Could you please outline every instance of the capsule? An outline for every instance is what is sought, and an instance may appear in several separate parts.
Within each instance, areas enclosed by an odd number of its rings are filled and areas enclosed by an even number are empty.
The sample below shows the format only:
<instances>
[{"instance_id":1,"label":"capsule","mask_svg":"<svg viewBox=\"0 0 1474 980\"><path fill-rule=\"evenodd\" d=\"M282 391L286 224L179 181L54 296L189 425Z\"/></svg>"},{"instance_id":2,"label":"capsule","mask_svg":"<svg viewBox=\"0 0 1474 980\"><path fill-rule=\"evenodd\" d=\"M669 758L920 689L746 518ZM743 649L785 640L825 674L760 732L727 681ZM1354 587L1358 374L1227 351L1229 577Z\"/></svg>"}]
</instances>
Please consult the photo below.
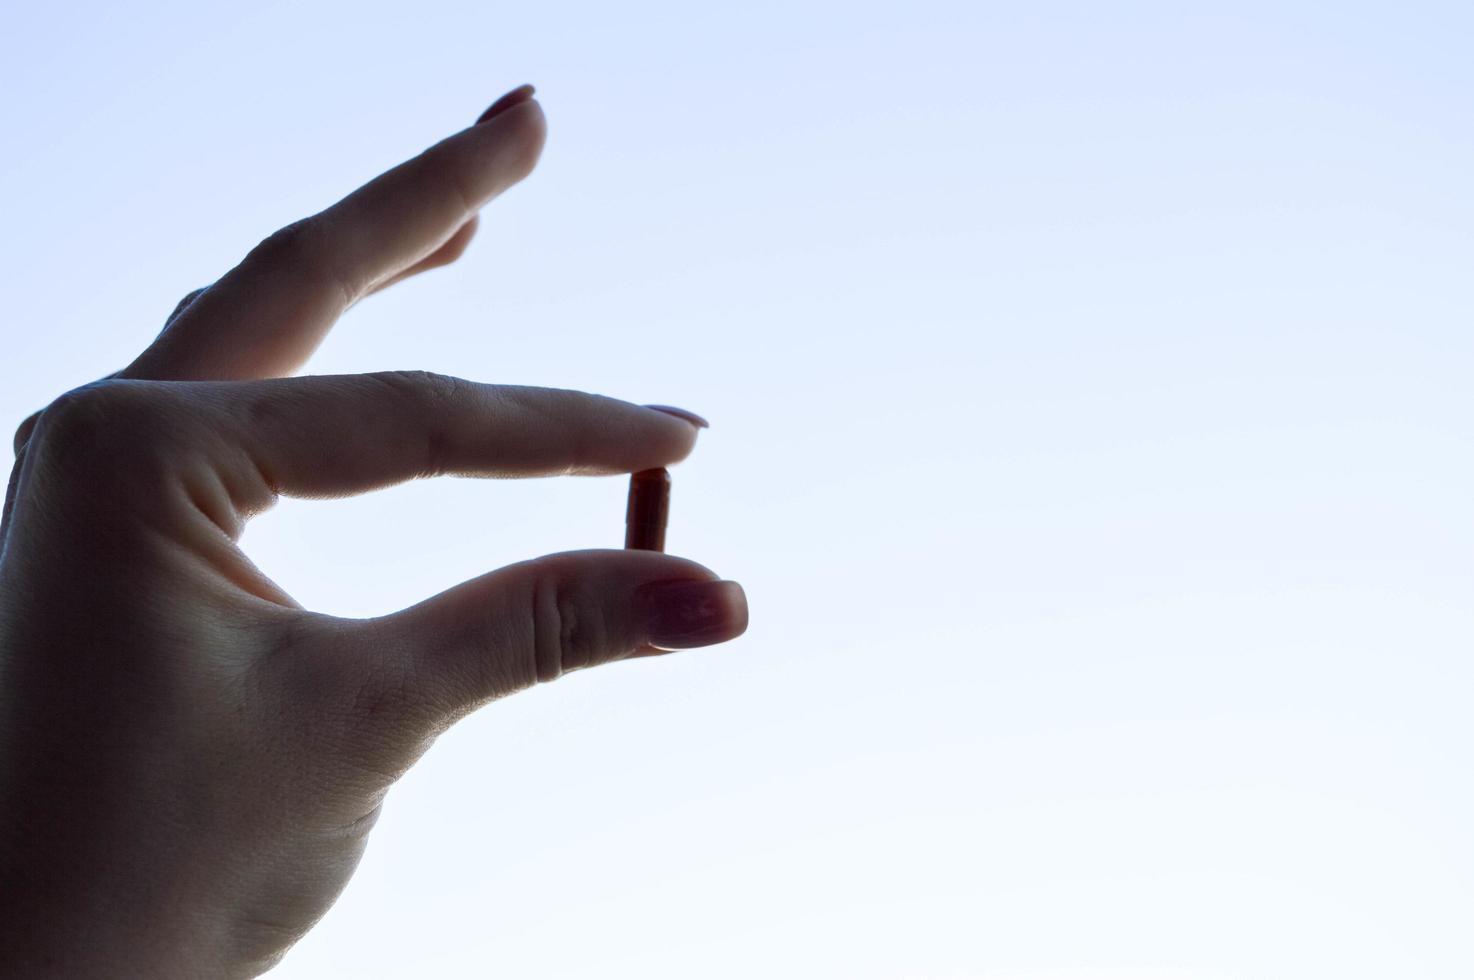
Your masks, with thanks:
<instances>
[{"instance_id":1,"label":"capsule","mask_svg":"<svg viewBox=\"0 0 1474 980\"><path fill-rule=\"evenodd\" d=\"M669 510L671 481L669 473L664 467L635 472L631 477L627 507L625 549L663 551Z\"/></svg>"}]
</instances>

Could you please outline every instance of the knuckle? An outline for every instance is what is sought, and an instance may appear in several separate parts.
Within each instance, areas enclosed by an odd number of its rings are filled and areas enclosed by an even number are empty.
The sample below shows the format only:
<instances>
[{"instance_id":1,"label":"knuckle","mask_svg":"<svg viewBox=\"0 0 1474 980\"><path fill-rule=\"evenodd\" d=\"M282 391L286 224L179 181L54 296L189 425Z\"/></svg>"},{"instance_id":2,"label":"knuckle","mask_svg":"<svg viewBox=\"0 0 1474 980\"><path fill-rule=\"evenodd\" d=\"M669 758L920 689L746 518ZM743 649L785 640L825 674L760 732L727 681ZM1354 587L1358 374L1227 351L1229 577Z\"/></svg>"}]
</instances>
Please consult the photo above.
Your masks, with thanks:
<instances>
[{"instance_id":1,"label":"knuckle","mask_svg":"<svg viewBox=\"0 0 1474 980\"><path fill-rule=\"evenodd\" d=\"M452 165L441 169L444 185L454 194L456 202L464 214L474 214L478 206L478 195L473 193L471 183L465 170L460 167Z\"/></svg>"},{"instance_id":2,"label":"knuckle","mask_svg":"<svg viewBox=\"0 0 1474 980\"><path fill-rule=\"evenodd\" d=\"M452 416L457 406L472 389L471 383L457 377L419 370L381 372L369 376L387 389L402 407L403 417L425 420L425 424L414 426L407 430L413 433L414 444L404 451L414 454L410 458L418 460L417 470L421 476L443 475L454 468L453 454L445 425L437 424L439 420Z\"/></svg>"},{"instance_id":3,"label":"knuckle","mask_svg":"<svg viewBox=\"0 0 1474 980\"><path fill-rule=\"evenodd\" d=\"M89 445L111 434L123 419L124 414L132 410L120 396L118 386L111 382L101 382L75 389L58 397L42 412L37 424L39 437L48 445L73 447Z\"/></svg>"},{"instance_id":4,"label":"knuckle","mask_svg":"<svg viewBox=\"0 0 1474 980\"><path fill-rule=\"evenodd\" d=\"M163 462L169 428L151 385L133 381L107 380L77 388L58 397L41 414L30 440L47 460L71 470L138 471L147 469L150 462Z\"/></svg>"},{"instance_id":5,"label":"knuckle","mask_svg":"<svg viewBox=\"0 0 1474 980\"><path fill-rule=\"evenodd\" d=\"M200 287L186 293L179 301L166 320L166 324L171 323L189 308L209 287Z\"/></svg>"},{"instance_id":6,"label":"knuckle","mask_svg":"<svg viewBox=\"0 0 1474 980\"><path fill-rule=\"evenodd\" d=\"M181 299L166 319L165 324L166 328L182 315L209 287L200 287L189 292Z\"/></svg>"},{"instance_id":7,"label":"knuckle","mask_svg":"<svg viewBox=\"0 0 1474 980\"><path fill-rule=\"evenodd\" d=\"M420 404L434 404L450 400L465 383L462 379L423 370L396 370L374 373L371 377L394 390L399 396L411 399Z\"/></svg>"},{"instance_id":8,"label":"knuckle","mask_svg":"<svg viewBox=\"0 0 1474 980\"><path fill-rule=\"evenodd\" d=\"M324 238L321 218L314 216L296 221L277 230L257 245L247 256L247 264L262 268L274 275L292 275L323 283L335 290L343 306L351 305L362 293L363 285L351 281L337 264L335 255Z\"/></svg>"},{"instance_id":9,"label":"knuckle","mask_svg":"<svg viewBox=\"0 0 1474 980\"><path fill-rule=\"evenodd\" d=\"M14 452L18 456L27 444L31 437L42 413L40 410L29 415L17 428L13 438L13 446Z\"/></svg>"},{"instance_id":10,"label":"knuckle","mask_svg":"<svg viewBox=\"0 0 1474 980\"><path fill-rule=\"evenodd\" d=\"M412 181L419 184L444 188L450 194L455 205L466 215L473 215L478 208L479 196L471 192L471 172L459 151L461 146L453 136L427 148L409 161L406 169Z\"/></svg>"},{"instance_id":11,"label":"knuckle","mask_svg":"<svg viewBox=\"0 0 1474 980\"><path fill-rule=\"evenodd\" d=\"M312 253L314 246L311 240L314 236L313 219L309 218L297 221L282 227L273 232L253 249L248 258L258 261L271 263L296 264Z\"/></svg>"}]
</instances>

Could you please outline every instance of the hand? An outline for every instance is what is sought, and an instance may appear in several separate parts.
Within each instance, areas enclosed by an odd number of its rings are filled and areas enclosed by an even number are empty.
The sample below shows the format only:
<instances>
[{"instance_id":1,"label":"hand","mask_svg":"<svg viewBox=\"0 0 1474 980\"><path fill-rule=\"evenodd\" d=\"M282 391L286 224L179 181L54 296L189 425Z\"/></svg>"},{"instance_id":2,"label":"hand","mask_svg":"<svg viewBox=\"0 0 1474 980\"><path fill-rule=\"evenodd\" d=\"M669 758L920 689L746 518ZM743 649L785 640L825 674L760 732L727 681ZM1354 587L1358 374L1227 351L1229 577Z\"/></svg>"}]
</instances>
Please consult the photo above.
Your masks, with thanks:
<instances>
[{"instance_id":1,"label":"hand","mask_svg":"<svg viewBox=\"0 0 1474 980\"><path fill-rule=\"evenodd\" d=\"M328 210L273 234L213 286L185 298L155 342L123 372L66 394L21 426L0 538L0 973L7 976L249 976L269 968L329 907L354 871L387 790L450 723L483 703L582 667L730 639L746 628L743 591L691 562L652 552L592 551L551 556L498 570L395 614L367 621L336 618L303 610L237 549L243 523L282 495L321 497L357 493L425 475L524 476L635 471L682 460L695 444L697 426L674 414L572 391L496 386L419 373L289 378L351 303L408 275L455 260L474 233L477 209L530 173L545 141L544 115L526 87L503 97L479 122L359 189Z\"/></svg>"}]
</instances>

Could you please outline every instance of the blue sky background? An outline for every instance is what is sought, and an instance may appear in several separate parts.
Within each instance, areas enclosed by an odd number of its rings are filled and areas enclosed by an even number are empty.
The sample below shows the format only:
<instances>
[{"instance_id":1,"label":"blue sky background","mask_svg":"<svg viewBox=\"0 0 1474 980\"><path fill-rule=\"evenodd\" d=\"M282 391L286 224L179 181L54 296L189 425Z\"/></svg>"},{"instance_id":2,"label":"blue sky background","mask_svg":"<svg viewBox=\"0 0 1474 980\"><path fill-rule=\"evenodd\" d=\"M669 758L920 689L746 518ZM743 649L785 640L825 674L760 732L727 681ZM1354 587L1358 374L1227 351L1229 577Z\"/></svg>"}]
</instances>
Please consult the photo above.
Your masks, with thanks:
<instances>
[{"instance_id":1,"label":"blue sky background","mask_svg":"<svg viewBox=\"0 0 1474 980\"><path fill-rule=\"evenodd\" d=\"M1474 906L1474 603L1474 278L1474 6L1451 3L923 3L27 5L8 12L0 44L6 291L0 418L15 422L56 395L130 361L184 292L213 280L258 240L470 121L506 88L535 82L551 131L539 172L490 208L466 258L354 308L310 365L318 373L421 367L488 381L573 387L701 411L714 425L675 476L670 547L748 586L753 628L730 647L591 671L489 707L452 730L392 794L355 883L275 976L1006 978L1010 980L1469 977ZM495 566L548 551L620 544L623 480L436 481L342 502L286 502L251 527L246 550L304 604L347 616L389 611Z\"/></svg>"}]
</instances>

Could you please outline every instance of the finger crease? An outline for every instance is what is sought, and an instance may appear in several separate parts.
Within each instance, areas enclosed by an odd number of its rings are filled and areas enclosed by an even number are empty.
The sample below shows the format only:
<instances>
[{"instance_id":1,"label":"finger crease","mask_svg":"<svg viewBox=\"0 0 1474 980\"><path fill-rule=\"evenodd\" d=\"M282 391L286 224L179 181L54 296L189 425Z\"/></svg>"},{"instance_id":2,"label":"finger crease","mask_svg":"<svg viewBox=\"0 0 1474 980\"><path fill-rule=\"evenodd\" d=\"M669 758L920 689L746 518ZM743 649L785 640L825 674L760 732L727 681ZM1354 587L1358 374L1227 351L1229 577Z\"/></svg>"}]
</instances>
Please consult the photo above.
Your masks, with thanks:
<instances>
[{"instance_id":1,"label":"finger crease","mask_svg":"<svg viewBox=\"0 0 1474 980\"><path fill-rule=\"evenodd\" d=\"M559 600L559 590L556 584L544 579L538 579L533 590L533 664L536 682L547 682L557 679L562 673L563 638L568 625L565 621L566 610Z\"/></svg>"}]
</instances>

